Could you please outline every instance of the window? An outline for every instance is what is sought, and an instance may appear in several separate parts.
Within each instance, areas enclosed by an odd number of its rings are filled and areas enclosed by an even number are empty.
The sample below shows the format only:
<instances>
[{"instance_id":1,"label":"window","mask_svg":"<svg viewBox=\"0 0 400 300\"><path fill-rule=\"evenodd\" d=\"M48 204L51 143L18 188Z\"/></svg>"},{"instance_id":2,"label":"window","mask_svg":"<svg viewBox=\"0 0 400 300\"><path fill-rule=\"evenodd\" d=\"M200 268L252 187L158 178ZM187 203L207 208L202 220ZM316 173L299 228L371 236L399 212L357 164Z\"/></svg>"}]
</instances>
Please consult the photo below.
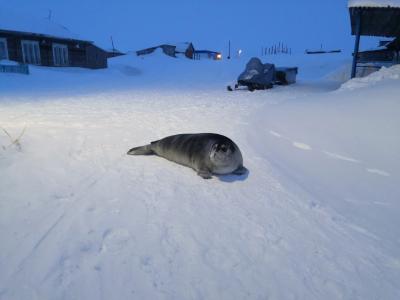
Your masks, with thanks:
<instances>
[{"instance_id":1,"label":"window","mask_svg":"<svg viewBox=\"0 0 400 300\"><path fill-rule=\"evenodd\" d=\"M4 59L8 59L8 55L7 40L4 38L0 38L0 60Z\"/></svg>"},{"instance_id":2,"label":"window","mask_svg":"<svg viewBox=\"0 0 400 300\"><path fill-rule=\"evenodd\" d=\"M55 66L65 66L69 65L68 56L68 49L67 45L59 44L55 44L54 42L53 47L53 61Z\"/></svg>"},{"instance_id":3,"label":"window","mask_svg":"<svg viewBox=\"0 0 400 300\"><path fill-rule=\"evenodd\" d=\"M41 63L40 52L39 43L36 41L32 41L25 40L21 41L23 55L23 59L24 63L31 64L39 65Z\"/></svg>"}]
</instances>

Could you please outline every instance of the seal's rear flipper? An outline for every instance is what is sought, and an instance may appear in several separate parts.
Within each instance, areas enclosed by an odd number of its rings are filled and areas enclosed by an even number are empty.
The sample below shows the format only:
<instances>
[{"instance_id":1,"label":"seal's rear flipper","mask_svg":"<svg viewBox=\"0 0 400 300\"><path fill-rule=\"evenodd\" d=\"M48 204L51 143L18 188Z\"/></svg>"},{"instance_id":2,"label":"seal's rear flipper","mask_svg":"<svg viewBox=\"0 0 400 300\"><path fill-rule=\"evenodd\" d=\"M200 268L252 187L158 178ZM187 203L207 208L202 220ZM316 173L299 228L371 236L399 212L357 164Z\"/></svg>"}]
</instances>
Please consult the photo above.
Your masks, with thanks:
<instances>
[{"instance_id":1,"label":"seal's rear flipper","mask_svg":"<svg viewBox=\"0 0 400 300\"><path fill-rule=\"evenodd\" d=\"M240 166L239 168L234 171L233 170L233 174L238 175L243 175L247 173L248 173L248 169L243 166Z\"/></svg>"},{"instance_id":2,"label":"seal's rear flipper","mask_svg":"<svg viewBox=\"0 0 400 300\"><path fill-rule=\"evenodd\" d=\"M151 148L151 144L143 146L133 148L128 151L127 154L130 155L150 155L155 154L153 150Z\"/></svg>"},{"instance_id":3,"label":"seal's rear flipper","mask_svg":"<svg viewBox=\"0 0 400 300\"><path fill-rule=\"evenodd\" d=\"M204 179L210 179L212 178L212 174L207 170L200 170L196 173Z\"/></svg>"}]
</instances>

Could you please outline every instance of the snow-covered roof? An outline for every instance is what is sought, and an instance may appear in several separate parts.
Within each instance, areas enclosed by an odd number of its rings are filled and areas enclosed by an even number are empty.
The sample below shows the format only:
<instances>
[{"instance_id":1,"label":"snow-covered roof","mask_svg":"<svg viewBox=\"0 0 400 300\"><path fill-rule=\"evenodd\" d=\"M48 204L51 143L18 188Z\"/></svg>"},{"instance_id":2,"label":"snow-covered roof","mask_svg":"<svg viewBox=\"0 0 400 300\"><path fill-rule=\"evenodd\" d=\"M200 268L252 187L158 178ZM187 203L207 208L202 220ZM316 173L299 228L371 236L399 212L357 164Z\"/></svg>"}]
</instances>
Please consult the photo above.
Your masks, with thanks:
<instances>
[{"instance_id":1,"label":"snow-covered roof","mask_svg":"<svg viewBox=\"0 0 400 300\"><path fill-rule=\"evenodd\" d=\"M348 3L348 7L391 7L400 8L400 0L349 0Z\"/></svg>"},{"instance_id":2,"label":"snow-covered roof","mask_svg":"<svg viewBox=\"0 0 400 300\"><path fill-rule=\"evenodd\" d=\"M82 40L78 35L73 33L63 26L54 22L48 18L37 18L30 16L20 14L12 11L8 11L1 9L0 12L0 30L14 31L17 32L31 33L43 35L51 37L62 38L67 39Z\"/></svg>"},{"instance_id":3,"label":"snow-covered roof","mask_svg":"<svg viewBox=\"0 0 400 300\"><path fill-rule=\"evenodd\" d=\"M188 48L190 44L189 42L181 42L179 43L174 43L176 44L172 43L171 45L175 45L176 47L176 51L179 52L185 52Z\"/></svg>"}]
</instances>

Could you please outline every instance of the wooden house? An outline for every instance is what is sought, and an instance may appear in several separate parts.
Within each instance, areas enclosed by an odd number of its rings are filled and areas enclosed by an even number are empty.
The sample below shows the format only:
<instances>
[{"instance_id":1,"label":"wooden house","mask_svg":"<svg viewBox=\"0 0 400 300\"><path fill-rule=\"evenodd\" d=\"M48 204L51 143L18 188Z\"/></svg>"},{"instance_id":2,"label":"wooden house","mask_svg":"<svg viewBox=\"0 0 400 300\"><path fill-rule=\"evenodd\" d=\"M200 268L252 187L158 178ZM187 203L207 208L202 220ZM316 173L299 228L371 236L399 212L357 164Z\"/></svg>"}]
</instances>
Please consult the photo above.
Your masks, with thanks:
<instances>
[{"instance_id":1,"label":"wooden house","mask_svg":"<svg viewBox=\"0 0 400 300\"><path fill-rule=\"evenodd\" d=\"M370 61L376 59L387 61L392 61L392 63L399 63L398 57L399 59L400 47L399 43L400 31L400 6L399 1L387 1L387 3L383 2L373 2L366 0L349 0L349 10L351 22L351 26L352 34L356 36L353 58L353 62L351 78L355 77L359 61ZM360 36L371 36L390 37L395 38L391 44L386 46L384 49L378 49L372 52L371 51L359 52Z\"/></svg>"},{"instance_id":2,"label":"wooden house","mask_svg":"<svg viewBox=\"0 0 400 300\"><path fill-rule=\"evenodd\" d=\"M21 23L19 18L7 23L10 19L4 12L0 12L0 59L7 59L22 63L35 65L59 67L82 67L95 69L107 67L107 52L97 46L91 41L82 39L71 33L64 27L54 23L50 20L46 19L40 20L31 20Z\"/></svg>"}]
</instances>

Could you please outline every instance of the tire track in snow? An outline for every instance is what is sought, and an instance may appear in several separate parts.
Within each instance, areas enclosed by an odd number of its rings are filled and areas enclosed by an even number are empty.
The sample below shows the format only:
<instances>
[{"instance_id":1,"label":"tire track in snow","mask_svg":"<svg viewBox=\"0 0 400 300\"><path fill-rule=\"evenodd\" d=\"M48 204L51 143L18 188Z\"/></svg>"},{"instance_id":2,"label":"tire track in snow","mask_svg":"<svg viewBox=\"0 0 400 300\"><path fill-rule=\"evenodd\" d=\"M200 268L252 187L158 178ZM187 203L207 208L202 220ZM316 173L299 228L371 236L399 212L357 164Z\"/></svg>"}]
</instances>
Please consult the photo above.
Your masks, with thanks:
<instances>
[{"instance_id":1,"label":"tire track in snow","mask_svg":"<svg viewBox=\"0 0 400 300\"><path fill-rule=\"evenodd\" d=\"M65 216L65 212L64 212L53 222L51 226L49 226L45 232L41 236L39 239L31 249L28 254L24 259L22 259L18 266L18 270L12 275L14 276L20 272L24 266L25 263L31 258L41 245L48 237L57 226L62 220Z\"/></svg>"},{"instance_id":2,"label":"tire track in snow","mask_svg":"<svg viewBox=\"0 0 400 300\"><path fill-rule=\"evenodd\" d=\"M81 200L88 196L87 193L111 170L112 166L117 166L122 160L123 156L116 159L105 168L102 170L100 175L96 176L97 171L95 174L91 175L84 180L84 182L88 182L83 187L71 189L76 192L69 198L75 200L69 203L71 203L54 222L50 223L52 224L46 228L43 234L41 234L34 244L30 249L28 253L18 264L17 269L9 278L11 281L23 270L25 266L32 258L39 249L48 239L52 235L53 235L57 227L61 224L63 220L67 220L70 218L66 218L70 213L72 211L76 211L76 207L77 205L81 206L82 204ZM82 186L83 182L77 185Z\"/></svg>"}]
</instances>

